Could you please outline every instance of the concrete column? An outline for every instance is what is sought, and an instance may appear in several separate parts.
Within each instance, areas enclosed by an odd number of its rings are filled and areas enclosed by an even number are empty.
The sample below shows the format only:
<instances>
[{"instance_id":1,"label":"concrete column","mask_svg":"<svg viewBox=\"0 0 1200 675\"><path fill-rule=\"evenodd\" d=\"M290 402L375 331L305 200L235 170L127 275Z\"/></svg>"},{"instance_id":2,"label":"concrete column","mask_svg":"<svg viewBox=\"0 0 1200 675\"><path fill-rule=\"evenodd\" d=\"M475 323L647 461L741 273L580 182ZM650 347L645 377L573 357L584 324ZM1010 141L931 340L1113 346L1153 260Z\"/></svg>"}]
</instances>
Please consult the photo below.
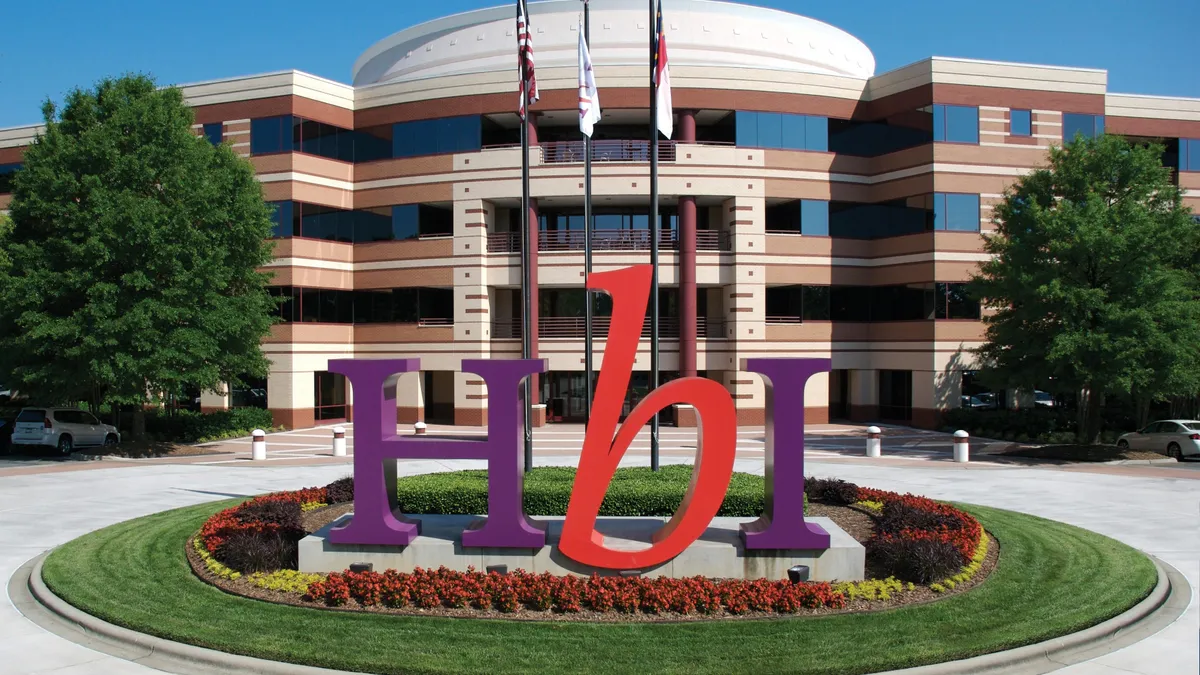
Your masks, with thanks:
<instances>
[{"instance_id":1,"label":"concrete column","mask_svg":"<svg viewBox=\"0 0 1200 675\"><path fill-rule=\"evenodd\" d=\"M487 391L483 379L477 375L469 373L454 372L454 425L473 426L487 426Z\"/></svg>"},{"instance_id":2,"label":"concrete column","mask_svg":"<svg viewBox=\"0 0 1200 675\"><path fill-rule=\"evenodd\" d=\"M931 429L936 428L940 422L941 415L936 382L939 376L937 372L913 370L912 375L912 423L914 427Z\"/></svg>"},{"instance_id":3,"label":"concrete column","mask_svg":"<svg viewBox=\"0 0 1200 675\"><path fill-rule=\"evenodd\" d=\"M454 203L454 253L455 257L454 284L454 337L456 350L465 358L487 358L490 341L491 318L493 313L490 303L485 265L486 259L487 233L492 226L495 210L491 203L481 200L459 200Z\"/></svg>"},{"instance_id":4,"label":"concrete column","mask_svg":"<svg viewBox=\"0 0 1200 675\"><path fill-rule=\"evenodd\" d=\"M291 363L280 363L284 369L275 370L275 365L268 376L268 407L272 414L274 423L291 429L312 427L314 423L315 394L314 389L314 370L291 370Z\"/></svg>"},{"instance_id":5,"label":"concrete column","mask_svg":"<svg viewBox=\"0 0 1200 675\"><path fill-rule=\"evenodd\" d=\"M854 369L849 371L850 407L850 419L854 421L870 421L876 419L879 413L879 375L878 370L870 369Z\"/></svg>"},{"instance_id":6,"label":"concrete column","mask_svg":"<svg viewBox=\"0 0 1200 675\"><path fill-rule=\"evenodd\" d=\"M738 370L743 359L759 355L759 350L753 346L765 339L765 267L750 262L765 250L765 200L761 195L730 198L722 207L722 222L730 233L732 244L732 283L725 286L724 303L730 352L728 383L738 409L738 424L756 425L764 423L765 395L760 375Z\"/></svg>"},{"instance_id":7,"label":"concrete column","mask_svg":"<svg viewBox=\"0 0 1200 675\"><path fill-rule=\"evenodd\" d=\"M201 412L206 413L214 412L229 409L231 402L231 395L228 383L223 383L221 391L202 391L200 399L200 404Z\"/></svg>"},{"instance_id":8,"label":"concrete column","mask_svg":"<svg viewBox=\"0 0 1200 675\"><path fill-rule=\"evenodd\" d=\"M679 119L678 123L676 141L682 143L694 143L696 139L696 131L695 110L685 110L679 112Z\"/></svg>"}]
</instances>

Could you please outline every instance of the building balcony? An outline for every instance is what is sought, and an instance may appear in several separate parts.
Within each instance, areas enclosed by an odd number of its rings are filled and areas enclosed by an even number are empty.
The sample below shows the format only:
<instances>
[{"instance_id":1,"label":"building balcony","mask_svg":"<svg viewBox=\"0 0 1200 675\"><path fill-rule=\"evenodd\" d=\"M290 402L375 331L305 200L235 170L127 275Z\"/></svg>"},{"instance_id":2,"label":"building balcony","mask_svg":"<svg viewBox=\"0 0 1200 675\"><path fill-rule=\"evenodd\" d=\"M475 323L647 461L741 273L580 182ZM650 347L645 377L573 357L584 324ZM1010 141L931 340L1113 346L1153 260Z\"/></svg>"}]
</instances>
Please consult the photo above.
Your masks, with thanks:
<instances>
[{"instance_id":1,"label":"building balcony","mask_svg":"<svg viewBox=\"0 0 1200 675\"><path fill-rule=\"evenodd\" d=\"M648 162L650 158L650 142L645 140L595 140L591 144L593 162L607 163L620 162ZM583 163L586 157L584 141L552 141L540 143L543 164L558 164ZM659 141L658 158L660 162L674 163L676 159L675 143L670 141Z\"/></svg>"},{"instance_id":2,"label":"building balcony","mask_svg":"<svg viewBox=\"0 0 1200 675\"><path fill-rule=\"evenodd\" d=\"M651 247L651 235L649 230L597 230L592 233L592 252L613 252L648 251ZM584 251L586 242L585 232L580 230L539 231L538 242L538 252ZM731 251L731 241L728 233L715 230L699 230L696 234L697 250L706 252ZM521 249L521 237L519 232L488 234L487 249L489 253L519 253ZM674 230L659 230L659 248L665 251L679 251L678 233Z\"/></svg>"},{"instance_id":3,"label":"building balcony","mask_svg":"<svg viewBox=\"0 0 1200 675\"><path fill-rule=\"evenodd\" d=\"M550 339L584 339L586 331L586 320L582 317L538 317L538 332L539 340ZM492 339L497 340L522 339L522 321L518 319L497 319L492 322ZM711 338L716 339L724 338L725 333L725 322L701 317L697 321L697 339ZM677 340L680 336L679 329L680 325L678 317L661 317L659 323L659 339ZM593 335L594 339L607 339L612 317L598 316L592 319ZM641 335L642 339L650 339L650 319L644 321Z\"/></svg>"}]
</instances>

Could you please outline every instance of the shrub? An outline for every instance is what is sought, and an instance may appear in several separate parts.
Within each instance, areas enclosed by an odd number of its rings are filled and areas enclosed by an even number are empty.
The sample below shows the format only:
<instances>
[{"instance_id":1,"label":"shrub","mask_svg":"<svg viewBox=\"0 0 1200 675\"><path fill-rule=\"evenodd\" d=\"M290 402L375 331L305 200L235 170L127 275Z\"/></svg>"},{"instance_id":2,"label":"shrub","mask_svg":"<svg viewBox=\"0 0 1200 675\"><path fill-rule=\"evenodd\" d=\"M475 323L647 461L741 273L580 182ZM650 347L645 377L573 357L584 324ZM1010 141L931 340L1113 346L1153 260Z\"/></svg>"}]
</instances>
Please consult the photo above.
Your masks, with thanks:
<instances>
[{"instance_id":1,"label":"shrub","mask_svg":"<svg viewBox=\"0 0 1200 675\"><path fill-rule=\"evenodd\" d=\"M270 411L257 408L235 408L209 413L199 413L180 409L170 415L158 412L146 416L146 428L148 435L160 440L185 443L190 443L241 436L248 436L255 429L272 429L274 423Z\"/></svg>"},{"instance_id":2,"label":"shrub","mask_svg":"<svg viewBox=\"0 0 1200 675\"><path fill-rule=\"evenodd\" d=\"M934 539L898 538L874 538L867 544L867 553L874 567L884 574L902 580L923 584L927 584L943 578L959 569L962 565L962 557L958 549L948 542Z\"/></svg>"},{"instance_id":3,"label":"shrub","mask_svg":"<svg viewBox=\"0 0 1200 675\"><path fill-rule=\"evenodd\" d=\"M907 529L918 530L936 531L943 528L950 529L956 529L961 523L960 518L955 513L940 509L932 510L904 501L895 500L884 503L877 525L877 531L888 534L897 535Z\"/></svg>"},{"instance_id":4,"label":"shrub","mask_svg":"<svg viewBox=\"0 0 1200 675\"><path fill-rule=\"evenodd\" d=\"M350 476L335 481L326 486L327 502L331 504L338 504L352 502L354 497L354 478Z\"/></svg>"},{"instance_id":5,"label":"shrub","mask_svg":"<svg viewBox=\"0 0 1200 675\"><path fill-rule=\"evenodd\" d=\"M671 516L678 508L691 480L692 466L668 465L655 472L643 467L617 469L599 512L600 516ZM416 514L481 514L487 512L487 471L474 470L405 477L396 481L400 511ZM540 467L525 475L523 503L527 514L539 516L565 515L576 471L570 467ZM763 477L735 472L718 516L758 517L764 510Z\"/></svg>"},{"instance_id":6,"label":"shrub","mask_svg":"<svg viewBox=\"0 0 1200 675\"><path fill-rule=\"evenodd\" d=\"M298 563L297 548L297 540L276 532L246 532L235 533L229 536L214 555L221 562L230 568L245 574L257 572L267 572L283 569L295 569Z\"/></svg>"},{"instance_id":7,"label":"shrub","mask_svg":"<svg viewBox=\"0 0 1200 675\"><path fill-rule=\"evenodd\" d=\"M859 489L857 485L838 479L805 478L805 495L813 501L842 506L849 505L859 501L858 496Z\"/></svg>"},{"instance_id":8,"label":"shrub","mask_svg":"<svg viewBox=\"0 0 1200 675\"><path fill-rule=\"evenodd\" d=\"M301 521L302 508L300 504L295 502L275 500L265 500L249 503L235 510L233 517L239 522L244 524L256 522L274 526L276 532L298 535L301 539L305 533Z\"/></svg>"}]
</instances>

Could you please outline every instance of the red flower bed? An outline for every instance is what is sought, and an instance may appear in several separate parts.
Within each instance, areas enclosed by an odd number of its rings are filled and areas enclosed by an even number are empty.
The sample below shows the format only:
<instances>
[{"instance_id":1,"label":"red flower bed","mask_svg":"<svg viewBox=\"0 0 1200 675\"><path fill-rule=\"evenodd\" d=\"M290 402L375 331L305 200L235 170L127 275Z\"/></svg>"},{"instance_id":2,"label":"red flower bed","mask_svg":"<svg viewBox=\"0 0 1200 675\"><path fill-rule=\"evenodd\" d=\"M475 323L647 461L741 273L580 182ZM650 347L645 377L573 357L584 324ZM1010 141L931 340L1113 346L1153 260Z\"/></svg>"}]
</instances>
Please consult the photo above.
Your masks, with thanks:
<instances>
[{"instance_id":1,"label":"red flower bed","mask_svg":"<svg viewBox=\"0 0 1200 675\"><path fill-rule=\"evenodd\" d=\"M859 487L858 501L872 501L884 503L886 509L891 505L897 505L923 512L939 523L933 527L914 526L901 528L896 532L876 531L874 538L881 539L899 538L903 539L943 541L952 545L962 554L964 564L970 561L978 546L984 530L975 518L953 506L920 496Z\"/></svg>"},{"instance_id":2,"label":"red flower bed","mask_svg":"<svg viewBox=\"0 0 1200 675\"><path fill-rule=\"evenodd\" d=\"M803 608L842 608L845 602L844 596L825 582L808 582L793 584L788 581L752 580L714 580L702 577L676 578L554 576L548 573L536 575L520 570L504 575L474 571L458 572L443 567L436 570L418 569L409 574L395 571L331 573L325 581L311 584L304 599L333 606L344 605L352 599L364 606L407 607L494 608L503 612L515 612L523 607L537 611L579 612L587 609L600 612L617 611L627 613L714 613L722 609L733 614L760 612L794 613Z\"/></svg>"}]
</instances>

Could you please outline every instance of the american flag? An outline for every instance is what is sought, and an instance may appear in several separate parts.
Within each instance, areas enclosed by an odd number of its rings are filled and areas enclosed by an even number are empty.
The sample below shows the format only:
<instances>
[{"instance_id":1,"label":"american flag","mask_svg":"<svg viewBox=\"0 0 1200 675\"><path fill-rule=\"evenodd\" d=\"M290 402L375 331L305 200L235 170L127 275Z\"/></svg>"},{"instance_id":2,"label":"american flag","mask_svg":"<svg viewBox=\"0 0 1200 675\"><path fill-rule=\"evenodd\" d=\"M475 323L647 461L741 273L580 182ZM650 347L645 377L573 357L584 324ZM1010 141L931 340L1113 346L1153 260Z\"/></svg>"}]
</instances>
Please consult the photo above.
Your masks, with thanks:
<instances>
[{"instance_id":1,"label":"american flag","mask_svg":"<svg viewBox=\"0 0 1200 675\"><path fill-rule=\"evenodd\" d=\"M526 106L537 102L539 98L534 69L532 35L528 19L528 13L525 0L517 0L517 29L519 81L520 100L518 113L523 121L526 116Z\"/></svg>"}]
</instances>

